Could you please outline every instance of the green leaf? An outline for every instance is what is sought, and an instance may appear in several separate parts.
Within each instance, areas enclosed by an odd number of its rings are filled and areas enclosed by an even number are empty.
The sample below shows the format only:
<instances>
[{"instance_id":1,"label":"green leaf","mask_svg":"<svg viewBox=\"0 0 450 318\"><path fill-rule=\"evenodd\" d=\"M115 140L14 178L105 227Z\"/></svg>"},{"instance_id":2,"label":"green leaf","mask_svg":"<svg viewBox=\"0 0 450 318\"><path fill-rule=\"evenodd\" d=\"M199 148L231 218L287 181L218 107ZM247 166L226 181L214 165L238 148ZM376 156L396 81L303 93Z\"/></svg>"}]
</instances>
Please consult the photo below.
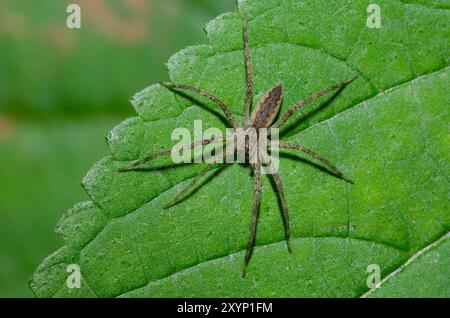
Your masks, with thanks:
<instances>
[{"instance_id":1,"label":"green leaf","mask_svg":"<svg viewBox=\"0 0 450 318\"><path fill-rule=\"evenodd\" d=\"M448 297L450 290L450 269L449 265L450 253L450 233L418 252L415 256L389 276L385 278L385 282L381 289L374 289L367 293L366 296L375 297Z\"/></svg>"},{"instance_id":2,"label":"green leaf","mask_svg":"<svg viewBox=\"0 0 450 318\"><path fill-rule=\"evenodd\" d=\"M337 1L239 0L240 9L248 15L255 76L255 100L275 84L282 83L285 93L282 112L297 101L323 88L355 75L360 77L333 99L325 98L307 107L282 133L284 138L314 149L332 161L357 183L352 186L326 173L305 158L293 152L282 154L280 170L290 210L294 253L286 252L281 215L276 195L268 179L263 179L263 195L255 249L245 280L240 276L250 221L253 185L249 169L236 165L213 171L204 183L187 200L167 211L162 209L202 168L200 164L175 166L166 158L149 164L147 172L118 173L118 168L144 155L172 147L171 132L178 127L193 128L193 120L203 120L204 127L223 127L223 118L217 116L216 107L203 101L194 103L155 85L136 95L132 102L139 116L121 123L107 137L111 155L98 162L82 181L92 201L79 205L64 218L57 230L66 238L66 245L45 260L33 276L31 287L39 297L97 296L102 297L127 296L137 297L184 296L252 296L359 297L367 292L367 267L372 264L380 265L382 278L392 273L417 252L449 232L450 218L447 207L449 189L448 168L449 151L448 126L448 50L447 31L448 11L437 7L394 1L378 1L383 13L382 29L368 29L366 25L368 1ZM241 114L245 91L245 72L242 45L242 21L236 12L218 17L206 26L210 45L191 46L172 57L168 65L173 82L198 86L222 98L237 115ZM79 264L82 276L81 289L69 289L66 285L68 264Z\"/></svg>"}]
</instances>

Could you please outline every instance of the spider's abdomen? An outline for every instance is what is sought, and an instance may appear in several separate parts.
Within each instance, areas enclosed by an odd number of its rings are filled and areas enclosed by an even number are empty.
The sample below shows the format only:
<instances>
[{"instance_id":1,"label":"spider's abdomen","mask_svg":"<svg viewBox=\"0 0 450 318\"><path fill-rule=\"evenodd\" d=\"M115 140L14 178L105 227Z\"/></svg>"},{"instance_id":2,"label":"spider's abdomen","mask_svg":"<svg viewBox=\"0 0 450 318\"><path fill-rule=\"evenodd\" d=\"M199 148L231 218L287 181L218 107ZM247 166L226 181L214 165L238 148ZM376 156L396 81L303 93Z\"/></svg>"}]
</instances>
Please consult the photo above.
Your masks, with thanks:
<instances>
[{"instance_id":1,"label":"spider's abdomen","mask_svg":"<svg viewBox=\"0 0 450 318\"><path fill-rule=\"evenodd\" d=\"M252 115L252 126L258 128L267 128L271 126L277 115L279 111L282 99L282 86L278 85L270 90L258 103Z\"/></svg>"}]
</instances>

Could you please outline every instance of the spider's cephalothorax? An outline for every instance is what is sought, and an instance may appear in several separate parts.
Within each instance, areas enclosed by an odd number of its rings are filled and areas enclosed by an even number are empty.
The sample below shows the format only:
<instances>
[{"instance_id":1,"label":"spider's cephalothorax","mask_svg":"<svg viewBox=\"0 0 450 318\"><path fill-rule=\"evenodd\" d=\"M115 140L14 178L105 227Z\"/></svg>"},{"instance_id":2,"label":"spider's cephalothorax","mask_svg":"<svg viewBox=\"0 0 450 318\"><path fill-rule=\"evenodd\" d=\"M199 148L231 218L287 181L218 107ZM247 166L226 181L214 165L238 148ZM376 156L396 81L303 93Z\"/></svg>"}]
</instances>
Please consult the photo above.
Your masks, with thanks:
<instances>
[{"instance_id":1,"label":"spider's cephalothorax","mask_svg":"<svg viewBox=\"0 0 450 318\"><path fill-rule=\"evenodd\" d=\"M279 112L282 100L283 91L280 85L274 86L259 102L250 116L250 110L253 97L253 73L251 59L251 53L248 41L247 22L244 16L243 23L243 33L247 83L245 100L243 108L244 117L242 123L238 123L227 105L217 97L198 88L186 85L177 85L170 83L161 83L162 86L174 91L191 91L210 100L219 106L234 129L241 128L246 129L253 128L257 131L263 128L280 128L287 122L290 117L305 105L326 94L344 87L356 79L356 77L349 79L320 91L299 102L290 108L278 121L274 122ZM261 173L262 165L257 154L257 161L249 164L254 176L254 194L250 234L244 260L243 277L246 273L246 269L249 262L254 243L261 196ZM169 155L173 152L192 149L203 145L228 142L228 138L217 138L209 140L202 140L179 148L162 151L134 162L130 166L120 169L120 171L129 171L137 168L143 164L162 156ZM346 177L329 161L306 147L291 143L280 141L278 146L282 149L291 149L303 152L324 164L338 176L348 182L353 183L350 179ZM290 241L290 234L289 215L282 182L278 173L274 171L271 175L275 183L283 211L286 240L288 251L291 252ZM182 201L188 191L193 188L196 184L217 162L213 161L206 166L197 177L168 204L163 208L169 208ZM250 146L246 138L245 150L247 159ZM232 150L236 151L238 145Z\"/></svg>"}]
</instances>

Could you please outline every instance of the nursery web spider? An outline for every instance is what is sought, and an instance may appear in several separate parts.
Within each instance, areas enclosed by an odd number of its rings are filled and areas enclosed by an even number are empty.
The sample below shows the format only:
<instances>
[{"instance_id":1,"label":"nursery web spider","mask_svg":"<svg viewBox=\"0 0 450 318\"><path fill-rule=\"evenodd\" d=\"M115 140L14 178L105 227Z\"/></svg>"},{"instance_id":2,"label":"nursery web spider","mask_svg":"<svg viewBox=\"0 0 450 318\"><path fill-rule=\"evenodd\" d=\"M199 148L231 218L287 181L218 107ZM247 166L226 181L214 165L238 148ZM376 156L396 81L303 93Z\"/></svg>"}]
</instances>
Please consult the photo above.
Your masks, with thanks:
<instances>
[{"instance_id":1,"label":"nursery web spider","mask_svg":"<svg viewBox=\"0 0 450 318\"><path fill-rule=\"evenodd\" d=\"M253 69L251 59L251 50L249 46L247 20L244 15L243 20L243 36L246 72L246 94L243 109L243 122L239 123L235 118L229 107L217 97L199 88L186 85L178 85L170 83L159 83L164 87L175 92L180 91L190 91L208 99L221 108L229 123L234 129L241 128L253 128L257 131L262 128L280 128L301 108L324 95L344 87L354 81L357 77L346 80L322 90L293 105L278 121L274 123L279 111L282 100L283 90L281 85L275 86L264 96L260 100L250 116L250 110L253 97ZM250 163L250 167L253 172L254 180L254 194L250 232L244 260L242 276L245 277L247 268L253 249L261 197L261 162L257 161L256 163ZM290 238L291 234L289 220L289 213L281 178L277 172L270 175L275 183L283 212L286 243L288 251L291 252ZM315 152L303 146L287 142L279 141L280 149L288 149L300 151L319 161L333 171L335 175L348 182L354 183L339 171L332 163ZM167 209L182 201L186 193L195 186L200 179L217 163L211 162L169 203L163 208ZM159 157L170 155L174 149L169 149L141 159L122 169L119 171L129 171L137 168L143 164ZM220 139L203 140L175 149L177 151L193 149L202 145L227 142L227 138L218 138Z\"/></svg>"}]
</instances>

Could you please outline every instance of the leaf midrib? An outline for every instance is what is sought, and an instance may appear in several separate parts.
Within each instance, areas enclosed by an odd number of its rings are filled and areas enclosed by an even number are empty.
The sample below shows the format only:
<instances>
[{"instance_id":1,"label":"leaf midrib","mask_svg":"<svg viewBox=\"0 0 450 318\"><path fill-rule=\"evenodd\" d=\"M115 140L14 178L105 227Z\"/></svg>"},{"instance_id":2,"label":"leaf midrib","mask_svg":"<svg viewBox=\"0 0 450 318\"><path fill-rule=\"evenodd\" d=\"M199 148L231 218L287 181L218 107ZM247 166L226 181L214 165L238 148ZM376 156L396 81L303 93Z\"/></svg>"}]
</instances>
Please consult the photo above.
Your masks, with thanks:
<instances>
[{"instance_id":1,"label":"leaf midrib","mask_svg":"<svg viewBox=\"0 0 450 318\"><path fill-rule=\"evenodd\" d=\"M400 266L384 277L379 283L379 287L370 289L361 296L361 298L366 298L370 295L376 292L378 288L382 287L386 283L394 277L404 271L408 267L416 261L422 257L428 252L442 244L447 240L450 239L450 232L446 232L441 236L437 239L431 243L420 249ZM445 230L448 231L448 229Z\"/></svg>"},{"instance_id":2,"label":"leaf midrib","mask_svg":"<svg viewBox=\"0 0 450 318\"><path fill-rule=\"evenodd\" d=\"M398 267L391 272L385 275L381 283L381 285L387 282L386 278L390 279L401 272L433 248L435 248L440 245L448 239L450 239L450 232L447 232L450 229L446 229L446 232L440 236L434 241L421 248ZM150 280L145 284L113 297L117 298L145 287L151 284L171 277L190 270L196 267L222 259L225 259L241 253L246 250L241 248L241 250L203 261L188 267L155 280ZM401 252L408 252L404 250L389 244L368 239L345 236L322 236L318 237L314 236L304 236L295 238L292 240L293 242L305 239L336 239L351 240L374 243L395 249ZM260 248L284 244L284 240L273 242L254 246L255 250ZM362 294L357 296L362 298L371 293L373 293L373 289L368 288L367 291ZM392 276L393 272L396 275Z\"/></svg>"},{"instance_id":3,"label":"leaf midrib","mask_svg":"<svg viewBox=\"0 0 450 318\"><path fill-rule=\"evenodd\" d=\"M126 292L113 297L120 297L124 295L145 287L148 285L171 277L190 270L196 267L219 260L228 258L229 257L240 254L245 251L245 248L231 253L225 254L196 263L195 264L172 273L158 279L150 280L146 283L138 287L132 289ZM324 236L302 236L296 237L292 239L292 243L300 240L307 239L332 239L353 240L363 242L368 242L388 247L397 250L401 252L408 252L396 246L383 242L376 242L378 241L363 238L359 238L347 236L336 236L326 235ZM281 245L285 243L284 239L268 243L256 245L254 247L255 250L272 246Z\"/></svg>"}]
</instances>

